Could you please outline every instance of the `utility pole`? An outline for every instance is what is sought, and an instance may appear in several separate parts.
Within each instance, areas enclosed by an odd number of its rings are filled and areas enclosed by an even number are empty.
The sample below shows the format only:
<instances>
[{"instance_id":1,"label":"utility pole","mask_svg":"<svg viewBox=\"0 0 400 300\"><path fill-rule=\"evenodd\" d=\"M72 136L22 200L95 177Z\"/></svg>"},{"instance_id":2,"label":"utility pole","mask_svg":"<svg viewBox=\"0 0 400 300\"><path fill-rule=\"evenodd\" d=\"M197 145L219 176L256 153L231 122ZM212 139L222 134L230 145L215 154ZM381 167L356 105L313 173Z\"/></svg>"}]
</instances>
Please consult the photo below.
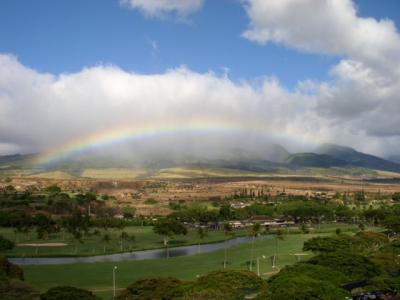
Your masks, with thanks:
<instances>
[{"instance_id":1,"label":"utility pole","mask_svg":"<svg viewBox=\"0 0 400 300\"><path fill-rule=\"evenodd\" d=\"M113 299L115 299L116 293L116 273L115 275L117 268L117 266L114 266L113 271Z\"/></svg>"}]
</instances>

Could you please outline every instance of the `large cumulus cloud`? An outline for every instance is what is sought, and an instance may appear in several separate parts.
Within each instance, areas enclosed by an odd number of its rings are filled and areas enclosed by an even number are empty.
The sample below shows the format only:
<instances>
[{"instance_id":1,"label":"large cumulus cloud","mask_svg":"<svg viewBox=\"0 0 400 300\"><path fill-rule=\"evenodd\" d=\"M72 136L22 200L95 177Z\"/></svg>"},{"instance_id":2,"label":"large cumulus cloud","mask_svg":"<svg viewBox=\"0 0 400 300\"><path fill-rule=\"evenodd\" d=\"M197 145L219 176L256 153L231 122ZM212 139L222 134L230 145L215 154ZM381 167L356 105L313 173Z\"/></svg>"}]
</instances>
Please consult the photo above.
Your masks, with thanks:
<instances>
[{"instance_id":1,"label":"large cumulus cloud","mask_svg":"<svg viewBox=\"0 0 400 300\"><path fill-rule=\"evenodd\" d=\"M396 143L400 134L399 100L400 82L400 36L394 23L389 19L378 20L371 18L364 18L359 16L354 1L347 0L245 0L245 8L250 19L249 28L243 33L244 37L259 44L274 43L282 44L286 46L308 52L339 56L342 60L329 71L333 79L329 82L314 83L313 87L315 94L315 112L328 123L335 127L342 128L343 134L348 133L355 135L365 136L363 147L375 149L380 148L380 152L395 151L387 146Z\"/></svg>"},{"instance_id":2,"label":"large cumulus cloud","mask_svg":"<svg viewBox=\"0 0 400 300\"><path fill-rule=\"evenodd\" d=\"M275 78L265 78L254 84L247 82L235 83L224 75L220 76L211 72L205 73L194 72L185 67L179 67L161 74L145 75L125 71L114 65L103 65L87 68L76 73L56 75L40 73L23 65L14 56L2 54L0 58L0 142L18 147L24 151L41 151L59 146L69 141L114 128L149 126L161 127L170 125L185 128L200 123L206 126L209 121L219 124L229 123L248 132L256 130L267 135L289 135L298 134L299 139L307 135L307 130L299 130L302 119L312 105L312 98L308 105L302 94L291 94L281 87ZM237 146L241 143L238 139Z\"/></svg>"},{"instance_id":3,"label":"large cumulus cloud","mask_svg":"<svg viewBox=\"0 0 400 300\"><path fill-rule=\"evenodd\" d=\"M340 62L330 70L331 80L324 82L309 80L300 83L292 92L282 87L277 78L267 77L261 79L236 82L223 75L195 72L186 67L178 67L159 74L144 75L122 69L113 65L100 65L86 68L74 73L57 75L41 73L21 64L16 57L8 54L0 54L0 151L4 153L12 151L40 151L57 147L77 138L121 126L132 126L173 124L183 127L190 127L191 122L213 120L232 123L250 134L255 129L269 137L286 137L282 141L291 146L293 151L302 150L301 145L323 142L332 142L356 147L361 150L383 155L397 153L400 145L400 38L393 21L359 17L354 2L348 0L245 0L244 5L250 20L249 27L242 35L249 40L260 44L278 43L303 51L340 56ZM229 140L234 145L243 146L243 139ZM247 143L254 148L260 148L260 143ZM187 138L188 144L196 139ZM130 3L143 4L131 0Z\"/></svg>"}]
</instances>

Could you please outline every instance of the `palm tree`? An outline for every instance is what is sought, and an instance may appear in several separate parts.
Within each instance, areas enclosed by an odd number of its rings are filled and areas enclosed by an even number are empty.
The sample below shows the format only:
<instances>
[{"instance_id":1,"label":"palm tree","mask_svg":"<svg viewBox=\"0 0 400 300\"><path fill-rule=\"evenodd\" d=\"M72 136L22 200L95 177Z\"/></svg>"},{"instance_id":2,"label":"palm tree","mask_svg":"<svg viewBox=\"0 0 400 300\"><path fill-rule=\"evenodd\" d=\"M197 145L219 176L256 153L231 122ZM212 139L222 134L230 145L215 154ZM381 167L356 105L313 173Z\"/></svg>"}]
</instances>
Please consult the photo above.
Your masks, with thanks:
<instances>
[{"instance_id":1,"label":"palm tree","mask_svg":"<svg viewBox=\"0 0 400 300\"><path fill-rule=\"evenodd\" d=\"M277 230L274 236L275 240L275 252L273 258L273 263L272 268L275 268L276 266L277 261L278 245L278 241L281 240L281 241L285 239L284 238L283 232L280 228L279 230Z\"/></svg>"},{"instance_id":2,"label":"palm tree","mask_svg":"<svg viewBox=\"0 0 400 300\"><path fill-rule=\"evenodd\" d=\"M111 240L110 236L108 235L110 234L104 234L103 238L102 236L102 241L105 242L104 247L104 253L106 253L106 244L109 244Z\"/></svg>"},{"instance_id":3,"label":"palm tree","mask_svg":"<svg viewBox=\"0 0 400 300\"><path fill-rule=\"evenodd\" d=\"M260 231L261 227L259 223L256 223L252 226L251 231L252 240L251 253L250 265L249 267L251 272L252 270L253 261L254 253L254 244L256 236L260 233Z\"/></svg>"},{"instance_id":4,"label":"palm tree","mask_svg":"<svg viewBox=\"0 0 400 300\"><path fill-rule=\"evenodd\" d=\"M129 237L130 247L131 251L133 247L132 248L132 244L136 241L134 240L136 239L134 234L131 234Z\"/></svg>"},{"instance_id":5,"label":"palm tree","mask_svg":"<svg viewBox=\"0 0 400 300\"><path fill-rule=\"evenodd\" d=\"M123 231L122 230L120 237L121 238L120 245L120 249L122 253L123 250L123 242L129 239L129 234L127 232Z\"/></svg>"},{"instance_id":6,"label":"palm tree","mask_svg":"<svg viewBox=\"0 0 400 300\"><path fill-rule=\"evenodd\" d=\"M200 226L199 225L197 232L197 234L200 240L199 239L198 246L198 253L200 253L200 246L201 242L207 235L207 231Z\"/></svg>"}]
</instances>

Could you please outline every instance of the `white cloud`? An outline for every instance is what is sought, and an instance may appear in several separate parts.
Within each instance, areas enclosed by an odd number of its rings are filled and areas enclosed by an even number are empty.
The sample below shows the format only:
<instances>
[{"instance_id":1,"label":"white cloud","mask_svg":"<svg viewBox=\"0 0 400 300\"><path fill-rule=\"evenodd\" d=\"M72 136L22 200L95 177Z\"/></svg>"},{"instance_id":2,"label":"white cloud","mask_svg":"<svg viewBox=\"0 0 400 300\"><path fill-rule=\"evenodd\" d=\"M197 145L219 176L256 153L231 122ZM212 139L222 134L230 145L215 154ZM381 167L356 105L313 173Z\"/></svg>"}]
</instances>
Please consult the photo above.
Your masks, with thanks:
<instances>
[{"instance_id":1,"label":"white cloud","mask_svg":"<svg viewBox=\"0 0 400 300\"><path fill-rule=\"evenodd\" d=\"M137 9L141 12L148 17L164 17L172 15L176 16L180 19L185 19L190 15L196 12L202 8L204 0L120 0L120 3L123 5L133 9Z\"/></svg>"},{"instance_id":2,"label":"white cloud","mask_svg":"<svg viewBox=\"0 0 400 300\"><path fill-rule=\"evenodd\" d=\"M243 36L253 41L263 44L270 42L278 43L311 52L349 56L353 59L362 61L367 64L375 67L392 69L393 61L399 67L400 45L400 39L394 24L391 20L378 20L371 18L363 18L359 17L354 3L350 0L245 0L245 7L250 20L249 29L243 33Z\"/></svg>"},{"instance_id":3,"label":"white cloud","mask_svg":"<svg viewBox=\"0 0 400 300\"><path fill-rule=\"evenodd\" d=\"M398 140L400 133L400 104L398 100L400 89L400 36L392 20L377 20L373 18L364 18L357 15L357 9L353 1L349 0L245 0L245 8L250 19L249 29L243 33L244 37L259 44L276 43L309 52L339 56L342 60L329 71L333 79L329 82L315 83L308 81L298 85L304 88L311 88L315 99L314 113L327 124L331 124L331 128L326 134L332 138L345 140L357 135L364 142L359 142L361 147L368 148L369 143L375 152L379 143L381 152L398 151L387 147L387 143L394 144L393 139Z\"/></svg>"},{"instance_id":4,"label":"white cloud","mask_svg":"<svg viewBox=\"0 0 400 300\"><path fill-rule=\"evenodd\" d=\"M15 149L26 152L47 150L98 132L129 125L133 128L147 125L164 126L168 125L190 127L193 123L200 122L205 125L211 120L220 123L229 123L242 130L237 135L205 136L201 140L189 133L175 138L177 148L191 149L189 152L202 151L210 153L212 148L220 154L228 143L231 148L249 148L260 153L265 145L265 138L291 146L293 150L301 150L319 142L335 142L352 146L365 150L372 149L378 153L384 152L384 142L389 139L392 145L397 144L389 138L367 135L364 129L363 118L348 122L334 122L327 112L320 113L324 88L327 99L338 87L327 84L315 86L316 92L308 93L302 91L313 84L309 82L296 92L290 92L284 89L276 78L266 78L259 80L256 84L244 81L239 83L231 81L224 73L220 76L213 73L198 73L183 67L170 70L160 74L144 75L125 71L115 66L103 65L84 69L76 73L56 75L41 73L23 66L14 56L2 54L0 58L0 135L3 153ZM243 132L253 137L246 142L242 137ZM375 121L370 126L376 130L380 130ZM399 122L393 108L393 122ZM170 147L171 141L167 137L165 143ZM154 149L145 149L145 153L151 153Z\"/></svg>"},{"instance_id":5,"label":"white cloud","mask_svg":"<svg viewBox=\"0 0 400 300\"><path fill-rule=\"evenodd\" d=\"M246 8L251 21L249 30L243 34L251 40L261 43L273 42L312 52L340 55L342 60L330 70L332 80L325 82L306 81L298 83L298 88L293 92L284 89L276 78L263 78L255 83L251 81L234 82L225 74L219 76L212 72L198 73L184 67L175 68L160 74L145 75L125 71L116 66L103 65L87 68L75 73L57 75L40 73L21 64L14 56L0 54L0 141L2 149L42 150L54 147L89 134L124 125L139 126L150 123L162 125L174 123L185 127L196 121L215 120L232 123L250 133L253 127L269 136L285 137L285 143L294 142L294 150L300 145L315 142L332 142L351 146L378 154L396 153L400 143L400 67L400 50L399 35L391 20L380 21L370 18L360 18L353 3L347 0L246 0ZM194 149L201 143L192 137L185 136L185 146ZM214 148L221 147L226 140L218 139L212 141ZM246 144L240 138L229 142L235 146ZM252 141L249 147L261 150L260 144ZM200 148L211 146L209 138Z\"/></svg>"},{"instance_id":6,"label":"white cloud","mask_svg":"<svg viewBox=\"0 0 400 300\"><path fill-rule=\"evenodd\" d=\"M14 56L0 54L0 142L14 145L25 151L43 150L61 145L68 141L108 129L126 126L138 127L153 124L162 126L171 124L189 128L193 122L201 122L206 126L209 119L221 123L228 123L244 130L264 130L266 134L279 132L289 134L296 129L296 110L301 103L301 95L291 94L284 90L274 78L266 78L256 87L246 82L240 83L231 82L225 75L219 76L213 73L196 73L184 67L173 69L161 74L143 75L124 71L115 66L98 66L84 69L76 73L59 75L43 74L22 65Z\"/></svg>"}]
</instances>

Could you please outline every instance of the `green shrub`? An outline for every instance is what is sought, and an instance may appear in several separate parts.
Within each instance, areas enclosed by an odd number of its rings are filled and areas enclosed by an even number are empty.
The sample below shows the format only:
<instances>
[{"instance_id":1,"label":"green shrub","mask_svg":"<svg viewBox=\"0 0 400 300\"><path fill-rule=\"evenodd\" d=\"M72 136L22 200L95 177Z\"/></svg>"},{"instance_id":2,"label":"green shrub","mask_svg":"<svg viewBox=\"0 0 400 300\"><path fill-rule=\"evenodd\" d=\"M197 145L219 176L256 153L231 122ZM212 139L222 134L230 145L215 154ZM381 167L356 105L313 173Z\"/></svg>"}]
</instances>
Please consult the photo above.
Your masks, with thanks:
<instances>
[{"instance_id":1,"label":"green shrub","mask_svg":"<svg viewBox=\"0 0 400 300\"><path fill-rule=\"evenodd\" d=\"M328 267L332 269L343 273L349 277L351 281L363 280L371 278L380 275L382 271L381 267L376 264L366 257L359 254L341 251L337 251L339 252L323 253L310 259L307 263Z\"/></svg>"},{"instance_id":2,"label":"green shrub","mask_svg":"<svg viewBox=\"0 0 400 300\"><path fill-rule=\"evenodd\" d=\"M23 271L20 267L9 262L6 257L0 256L0 278L4 278L15 279L24 280Z\"/></svg>"},{"instance_id":3,"label":"green shrub","mask_svg":"<svg viewBox=\"0 0 400 300\"><path fill-rule=\"evenodd\" d=\"M149 279L144 279L138 280L133 283L126 288L117 298L121 300L170 300L174 299L183 295L183 284L180 280L173 278L151 278Z\"/></svg>"},{"instance_id":4,"label":"green shrub","mask_svg":"<svg viewBox=\"0 0 400 300\"><path fill-rule=\"evenodd\" d=\"M15 246L14 242L11 241L5 238L1 235L0 236L0 251L4 251L11 250Z\"/></svg>"},{"instance_id":5,"label":"green shrub","mask_svg":"<svg viewBox=\"0 0 400 300\"><path fill-rule=\"evenodd\" d=\"M66 286L60 286L53 288L49 289L46 293L42 294L40 297L41 300L101 300L91 292L86 290L80 289L74 287Z\"/></svg>"},{"instance_id":6,"label":"green shrub","mask_svg":"<svg viewBox=\"0 0 400 300\"><path fill-rule=\"evenodd\" d=\"M190 290L190 294L195 294L203 291L204 293L213 291L215 293L224 295L224 300L242 299L246 296L252 294L264 293L266 289L266 282L254 273L246 270L215 270L201 277L195 282L193 284Z\"/></svg>"},{"instance_id":7,"label":"green shrub","mask_svg":"<svg viewBox=\"0 0 400 300\"><path fill-rule=\"evenodd\" d=\"M296 272L284 272L286 273L279 274L270 279L268 283L268 288L265 296L261 294L256 300L280 300L285 299L308 300L315 300L319 299L328 300L332 300L345 299L349 294L334 283L330 281L317 279L319 277L312 277L307 274L303 274Z\"/></svg>"}]
</instances>

